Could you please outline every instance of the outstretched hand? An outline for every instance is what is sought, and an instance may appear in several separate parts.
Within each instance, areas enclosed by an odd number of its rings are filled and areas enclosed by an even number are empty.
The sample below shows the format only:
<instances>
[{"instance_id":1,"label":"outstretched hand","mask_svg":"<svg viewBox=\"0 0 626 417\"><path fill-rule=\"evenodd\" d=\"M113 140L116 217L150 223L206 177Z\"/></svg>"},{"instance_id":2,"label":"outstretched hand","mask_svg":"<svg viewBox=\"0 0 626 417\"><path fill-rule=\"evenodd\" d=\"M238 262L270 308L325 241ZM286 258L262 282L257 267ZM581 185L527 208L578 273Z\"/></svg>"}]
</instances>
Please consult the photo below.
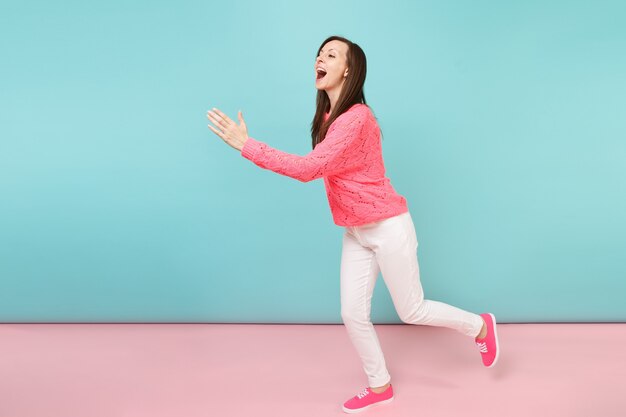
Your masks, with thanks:
<instances>
[{"instance_id":1,"label":"outstretched hand","mask_svg":"<svg viewBox=\"0 0 626 417\"><path fill-rule=\"evenodd\" d=\"M238 125L226 115L215 107L212 110L207 112L207 118L217 126L217 129L209 124L208 127L217 135L221 138L229 145L237 150L241 151L248 139L247 127L243 119L242 112L238 111L238 117L241 124Z\"/></svg>"}]
</instances>

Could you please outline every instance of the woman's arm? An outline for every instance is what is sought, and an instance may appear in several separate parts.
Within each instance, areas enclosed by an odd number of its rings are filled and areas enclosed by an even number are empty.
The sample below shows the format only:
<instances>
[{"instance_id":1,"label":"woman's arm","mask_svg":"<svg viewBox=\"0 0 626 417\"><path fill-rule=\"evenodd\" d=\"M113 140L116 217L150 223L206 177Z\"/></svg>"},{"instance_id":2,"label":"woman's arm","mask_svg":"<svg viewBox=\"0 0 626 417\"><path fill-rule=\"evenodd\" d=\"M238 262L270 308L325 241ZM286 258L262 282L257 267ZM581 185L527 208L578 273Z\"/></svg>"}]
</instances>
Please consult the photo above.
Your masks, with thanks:
<instances>
[{"instance_id":1,"label":"woman's arm","mask_svg":"<svg viewBox=\"0 0 626 417\"><path fill-rule=\"evenodd\" d=\"M330 127L324 140L315 147L311 152L304 156L286 153L257 140L249 137L241 151L241 155L262 168L305 182L346 171L358 165L364 158L366 154L360 151L364 143L361 134L370 109L364 106L359 106L339 116Z\"/></svg>"}]
</instances>

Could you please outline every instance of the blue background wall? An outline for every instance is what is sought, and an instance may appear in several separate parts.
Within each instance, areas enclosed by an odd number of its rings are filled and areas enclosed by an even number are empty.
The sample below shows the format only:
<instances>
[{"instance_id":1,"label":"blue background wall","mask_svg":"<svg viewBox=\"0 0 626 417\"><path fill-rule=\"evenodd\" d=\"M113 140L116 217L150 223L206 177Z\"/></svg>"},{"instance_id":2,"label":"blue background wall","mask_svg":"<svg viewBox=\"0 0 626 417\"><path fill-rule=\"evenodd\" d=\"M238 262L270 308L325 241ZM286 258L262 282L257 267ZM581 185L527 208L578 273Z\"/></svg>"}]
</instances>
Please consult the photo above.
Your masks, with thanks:
<instances>
[{"instance_id":1,"label":"blue background wall","mask_svg":"<svg viewBox=\"0 0 626 417\"><path fill-rule=\"evenodd\" d=\"M321 42L332 33L345 36L362 46L369 60L365 95L382 128L385 163L394 188L407 198L417 231L422 281L427 297L476 312L491 311L506 322L619 321L626 320L626 102L626 7L623 2L414 2L347 1L330 3L229 1L225 2L23 2L1 3L0 24L0 320L18 322L214 322L340 323L339 274L342 228L333 224L321 179L306 184L257 167L207 129L206 110L216 106L234 119L241 108L251 136L285 151L302 155L310 151L310 126L315 104L314 59ZM371 316L375 323L399 322L383 280L378 278Z\"/></svg>"}]
</instances>

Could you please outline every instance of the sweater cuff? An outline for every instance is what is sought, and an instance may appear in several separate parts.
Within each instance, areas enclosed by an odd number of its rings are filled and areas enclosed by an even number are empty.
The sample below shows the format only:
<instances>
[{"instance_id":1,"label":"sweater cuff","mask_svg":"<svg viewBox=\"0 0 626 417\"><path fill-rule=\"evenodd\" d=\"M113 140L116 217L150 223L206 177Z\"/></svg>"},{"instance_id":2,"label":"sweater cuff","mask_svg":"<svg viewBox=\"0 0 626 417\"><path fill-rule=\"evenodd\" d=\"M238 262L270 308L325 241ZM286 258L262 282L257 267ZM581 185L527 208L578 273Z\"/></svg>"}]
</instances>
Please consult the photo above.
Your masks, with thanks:
<instances>
[{"instance_id":1,"label":"sweater cuff","mask_svg":"<svg viewBox=\"0 0 626 417\"><path fill-rule=\"evenodd\" d=\"M255 156L258 152L260 147L261 142L258 141L249 136L243 147L241 151L241 155L245 158L254 161Z\"/></svg>"}]
</instances>

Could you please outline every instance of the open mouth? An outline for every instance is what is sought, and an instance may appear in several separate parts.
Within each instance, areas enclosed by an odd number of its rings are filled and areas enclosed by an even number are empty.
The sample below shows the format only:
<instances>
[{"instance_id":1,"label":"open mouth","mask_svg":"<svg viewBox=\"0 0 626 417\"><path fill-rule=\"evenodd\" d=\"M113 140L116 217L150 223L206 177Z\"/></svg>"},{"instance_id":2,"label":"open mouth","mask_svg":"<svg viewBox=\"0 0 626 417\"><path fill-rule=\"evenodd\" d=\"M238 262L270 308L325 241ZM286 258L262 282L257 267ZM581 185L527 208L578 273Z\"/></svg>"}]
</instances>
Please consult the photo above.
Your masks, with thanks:
<instances>
[{"instance_id":1,"label":"open mouth","mask_svg":"<svg viewBox=\"0 0 626 417\"><path fill-rule=\"evenodd\" d=\"M326 74L327 73L323 70L319 69L318 71L317 69L317 75L316 80L321 80Z\"/></svg>"}]
</instances>

